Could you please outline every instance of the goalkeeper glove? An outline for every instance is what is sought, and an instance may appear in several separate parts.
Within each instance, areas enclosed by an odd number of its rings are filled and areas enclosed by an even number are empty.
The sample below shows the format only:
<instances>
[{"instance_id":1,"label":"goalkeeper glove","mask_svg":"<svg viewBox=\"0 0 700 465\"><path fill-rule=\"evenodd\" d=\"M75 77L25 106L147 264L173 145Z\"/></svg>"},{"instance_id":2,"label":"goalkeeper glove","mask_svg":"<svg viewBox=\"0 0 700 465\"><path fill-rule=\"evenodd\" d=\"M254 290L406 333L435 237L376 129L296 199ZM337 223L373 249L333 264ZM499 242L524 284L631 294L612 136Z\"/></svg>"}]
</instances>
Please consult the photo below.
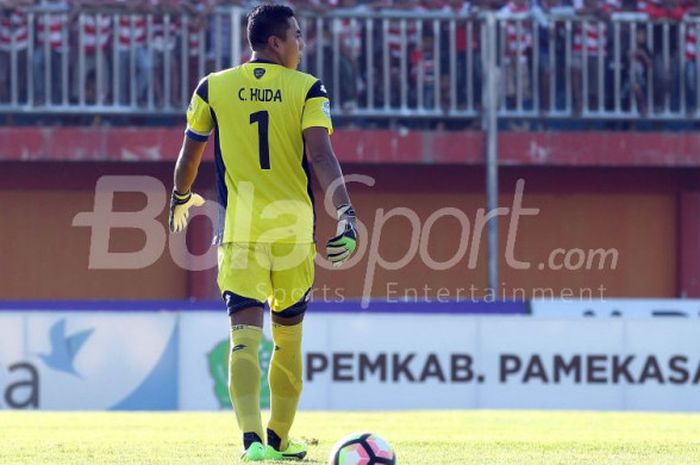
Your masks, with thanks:
<instances>
[{"instance_id":1,"label":"goalkeeper glove","mask_svg":"<svg viewBox=\"0 0 700 465\"><path fill-rule=\"evenodd\" d=\"M189 215L189 208L193 206L202 206L206 201L198 194L189 191L184 194L182 194L173 189L171 198L169 214L169 227L172 232L181 232L186 226Z\"/></svg>"},{"instance_id":2,"label":"goalkeeper glove","mask_svg":"<svg viewBox=\"0 0 700 465\"><path fill-rule=\"evenodd\" d=\"M357 243L357 220L355 212L351 205L346 204L337 208L337 215L338 221L336 235L327 242L326 250L328 260L332 263L334 267L338 267L345 263L355 251Z\"/></svg>"}]
</instances>

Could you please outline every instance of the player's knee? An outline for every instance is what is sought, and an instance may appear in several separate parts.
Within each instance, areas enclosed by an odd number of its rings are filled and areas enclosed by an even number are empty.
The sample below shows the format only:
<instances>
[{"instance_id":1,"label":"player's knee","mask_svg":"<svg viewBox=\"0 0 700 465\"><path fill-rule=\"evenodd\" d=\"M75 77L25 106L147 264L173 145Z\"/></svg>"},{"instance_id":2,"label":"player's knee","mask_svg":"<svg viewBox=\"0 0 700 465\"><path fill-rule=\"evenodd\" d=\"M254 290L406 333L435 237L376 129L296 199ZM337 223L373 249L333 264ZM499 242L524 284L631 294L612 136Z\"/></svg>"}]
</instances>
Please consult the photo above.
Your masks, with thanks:
<instances>
[{"instance_id":1,"label":"player's knee","mask_svg":"<svg viewBox=\"0 0 700 465\"><path fill-rule=\"evenodd\" d=\"M302 322L309 303L311 289L308 289L301 298L297 302L283 310L278 312L273 312L272 317L275 323L287 326L295 325Z\"/></svg>"}]
</instances>

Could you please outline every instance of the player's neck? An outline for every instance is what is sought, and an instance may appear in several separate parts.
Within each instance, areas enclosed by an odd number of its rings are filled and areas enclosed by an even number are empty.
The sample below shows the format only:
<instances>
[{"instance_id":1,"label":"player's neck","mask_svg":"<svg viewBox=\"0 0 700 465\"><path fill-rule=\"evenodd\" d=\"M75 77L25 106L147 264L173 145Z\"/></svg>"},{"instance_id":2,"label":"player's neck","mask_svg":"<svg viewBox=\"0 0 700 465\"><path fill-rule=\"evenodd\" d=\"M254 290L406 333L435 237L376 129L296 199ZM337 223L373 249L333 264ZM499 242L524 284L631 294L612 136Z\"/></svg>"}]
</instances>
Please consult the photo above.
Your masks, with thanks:
<instances>
[{"instance_id":1,"label":"player's neck","mask_svg":"<svg viewBox=\"0 0 700 465\"><path fill-rule=\"evenodd\" d=\"M251 62L259 61L272 63L277 64L283 66L278 57L273 54L262 51L253 51L251 58Z\"/></svg>"}]
</instances>

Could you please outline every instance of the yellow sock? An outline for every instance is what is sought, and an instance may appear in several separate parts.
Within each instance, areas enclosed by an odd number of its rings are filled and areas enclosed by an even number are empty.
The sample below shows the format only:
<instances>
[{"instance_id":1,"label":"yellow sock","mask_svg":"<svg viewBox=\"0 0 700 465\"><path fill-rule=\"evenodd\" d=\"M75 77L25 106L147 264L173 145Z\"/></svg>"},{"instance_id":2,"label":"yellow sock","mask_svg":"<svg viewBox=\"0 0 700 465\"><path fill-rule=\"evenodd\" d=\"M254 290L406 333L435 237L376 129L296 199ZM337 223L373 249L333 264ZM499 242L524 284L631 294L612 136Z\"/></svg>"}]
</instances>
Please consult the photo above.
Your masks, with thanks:
<instances>
[{"instance_id":1,"label":"yellow sock","mask_svg":"<svg viewBox=\"0 0 700 465\"><path fill-rule=\"evenodd\" d=\"M293 422L302 388L302 356L301 351L302 323L291 326L273 324L272 331L274 342L276 347L271 360L269 371L269 379L271 398L271 415L269 427L280 439L278 450L283 451L287 449L288 443L288 435Z\"/></svg>"},{"instance_id":2,"label":"yellow sock","mask_svg":"<svg viewBox=\"0 0 700 465\"><path fill-rule=\"evenodd\" d=\"M262 329L256 326L238 325L231 329L231 349L229 363L229 392L231 401L234 407L239 427L244 434L254 432L262 441L264 437L260 409L260 380L261 376L258 353L262 337Z\"/></svg>"}]
</instances>

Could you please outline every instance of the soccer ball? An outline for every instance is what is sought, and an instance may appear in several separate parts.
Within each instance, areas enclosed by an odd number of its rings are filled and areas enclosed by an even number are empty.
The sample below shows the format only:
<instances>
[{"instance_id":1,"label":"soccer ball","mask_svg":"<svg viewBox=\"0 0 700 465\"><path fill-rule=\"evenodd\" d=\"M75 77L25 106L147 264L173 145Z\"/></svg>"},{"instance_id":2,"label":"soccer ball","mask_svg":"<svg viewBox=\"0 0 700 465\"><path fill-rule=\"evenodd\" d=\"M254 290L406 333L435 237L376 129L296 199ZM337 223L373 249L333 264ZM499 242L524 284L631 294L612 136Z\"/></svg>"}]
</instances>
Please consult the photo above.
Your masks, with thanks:
<instances>
[{"instance_id":1,"label":"soccer ball","mask_svg":"<svg viewBox=\"0 0 700 465\"><path fill-rule=\"evenodd\" d=\"M396 455L389 444L383 438L371 433L355 433L347 436L338 441L334 446L329 457L328 465L396 465Z\"/></svg>"}]
</instances>

